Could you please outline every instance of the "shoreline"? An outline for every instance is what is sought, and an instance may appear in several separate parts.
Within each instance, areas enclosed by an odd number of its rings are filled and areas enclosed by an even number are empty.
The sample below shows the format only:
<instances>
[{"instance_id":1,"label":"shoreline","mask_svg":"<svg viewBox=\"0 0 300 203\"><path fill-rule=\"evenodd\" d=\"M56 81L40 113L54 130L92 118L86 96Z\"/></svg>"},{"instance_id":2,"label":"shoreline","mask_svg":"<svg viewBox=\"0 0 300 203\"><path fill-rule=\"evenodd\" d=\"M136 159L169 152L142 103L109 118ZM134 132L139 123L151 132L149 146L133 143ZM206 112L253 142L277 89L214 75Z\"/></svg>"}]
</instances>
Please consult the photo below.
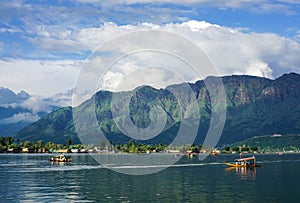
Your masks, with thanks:
<instances>
[{"instance_id":1,"label":"shoreline","mask_svg":"<svg viewBox=\"0 0 300 203\"><path fill-rule=\"evenodd\" d=\"M25 153L19 152L21 153L2 152L0 155L51 155L59 154L76 155L86 155L90 154L109 155L148 155L155 154L160 155L158 154L167 155L186 156L186 153L175 153L165 152L147 153L133 153L115 152L116 153L108 152L88 152L76 153L72 152L64 153L57 153L53 152L45 153L36 152L30 153ZM241 157L245 156L256 155L279 155L300 154L300 152L258 152L256 153L246 153L241 156ZM210 153L197 153L199 154L195 154L195 156L203 155L212 156L222 156L226 155L231 156L233 155L240 156L239 153L219 153L215 155L211 155Z\"/></svg>"}]
</instances>

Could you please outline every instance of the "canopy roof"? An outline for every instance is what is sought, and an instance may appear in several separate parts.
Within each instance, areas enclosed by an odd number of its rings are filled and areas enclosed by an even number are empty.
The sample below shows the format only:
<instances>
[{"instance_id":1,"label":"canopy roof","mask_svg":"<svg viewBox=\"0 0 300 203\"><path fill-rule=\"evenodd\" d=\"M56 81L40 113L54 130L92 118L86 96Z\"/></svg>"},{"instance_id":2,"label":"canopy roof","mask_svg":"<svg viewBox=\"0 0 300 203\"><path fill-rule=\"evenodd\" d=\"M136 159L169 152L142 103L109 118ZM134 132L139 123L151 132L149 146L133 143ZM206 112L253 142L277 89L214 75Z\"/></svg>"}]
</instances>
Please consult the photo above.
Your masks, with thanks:
<instances>
[{"instance_id":1,"label":"canopy roof","mask_svg":"<svg viewBox=\"0 0 300 203\"><path fill-rule=\"evenodd\" d=\"M240 162L241 162L253 160L255 161L256 158L253 156L251 157L244 158L236 159L234 160Z\"/></svg>"}]
</instances>

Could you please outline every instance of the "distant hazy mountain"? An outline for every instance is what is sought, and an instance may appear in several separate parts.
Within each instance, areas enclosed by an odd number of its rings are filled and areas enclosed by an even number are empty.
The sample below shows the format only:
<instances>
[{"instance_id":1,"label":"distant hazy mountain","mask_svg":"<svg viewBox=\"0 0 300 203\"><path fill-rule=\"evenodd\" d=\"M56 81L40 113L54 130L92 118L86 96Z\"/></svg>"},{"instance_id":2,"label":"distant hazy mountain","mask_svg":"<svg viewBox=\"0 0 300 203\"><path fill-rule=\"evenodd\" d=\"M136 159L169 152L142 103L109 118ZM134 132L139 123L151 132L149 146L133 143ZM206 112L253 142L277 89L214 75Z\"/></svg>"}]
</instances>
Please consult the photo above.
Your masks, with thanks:
<instances>
[{"instance_id":1,"label":"distant hazy mountain","mask_svg":"<svg viewBox=\"0 0 300 203\"><path fill-rule=\"evenodd\" d=\"M21 93L15 94L14 92L7 88L0 87L0 104L17 104L21 103L30 97L30 96L27 92L23 91L19 92Z\"/></svg>"},{"instance_id":2,"label":"distant hazy mountain","mask_svg":"<svg viewBox=\"0 0 300 203\"><path fill-rule=\"evenodd\" d=\"M300 75L295 73L290 73L273 80L265 78L250 76L227 76L222 78L226 92L227 100L227 112L225 126L219 144L231 143L249 138L255 136L269 135L277 133L282 134L300 134ZM166 112L167 118L167 124L163 132L151 140L151 142L164 143L169 144L177 134L181 120L180 119L181 112L179 106L180 105L172 93L167 88L158 90L148 86L144 86L139 88L131 99L130 106L130 118L137 127L144 128L150 125L149 112L151 107L159 105ZM79 142L72 119L72 107L66 107L53 112L27 127L16 134L16 138L26 140L38 140L51 141L65 143L65 139L70 139L74 142ZM99 126L106 136L115 143L127 142L129 138L123 135L112 118L111 105L112 93L107 91L100 91L91 99L80 105L77 109L81 109L85 111L91 111L90 105L94 98L96 102L96 113ZM207 132L210 121L211 110L211 101L206 87L204 81L198 81L193 84L189 84L197 98L201 117L196 143L202 143ZM171 86L174 88L179 88L183 85L180 84ZM193 110L189 110L189 115L193 115ZM84 131L89 134L89 129L82 129ZM182 102L190 100L187 96Z\"/></svg>"},{"instance_id":3,"label":"distant hazy mountain","mask_svg":"<svg viewBox=\"0 0 300 203\"><path fill-rule=\"evenodd\" d=\"M23 91L16 93L11 90L7 88L0 87L0 136L11 136L26 126L38 120L42 117L55 110L64 105L65 106L67 102L67 98L62 95L58 95L52 98L42 98L34 96L29 95L27 92Z\"/></svg>"}]
</instances>

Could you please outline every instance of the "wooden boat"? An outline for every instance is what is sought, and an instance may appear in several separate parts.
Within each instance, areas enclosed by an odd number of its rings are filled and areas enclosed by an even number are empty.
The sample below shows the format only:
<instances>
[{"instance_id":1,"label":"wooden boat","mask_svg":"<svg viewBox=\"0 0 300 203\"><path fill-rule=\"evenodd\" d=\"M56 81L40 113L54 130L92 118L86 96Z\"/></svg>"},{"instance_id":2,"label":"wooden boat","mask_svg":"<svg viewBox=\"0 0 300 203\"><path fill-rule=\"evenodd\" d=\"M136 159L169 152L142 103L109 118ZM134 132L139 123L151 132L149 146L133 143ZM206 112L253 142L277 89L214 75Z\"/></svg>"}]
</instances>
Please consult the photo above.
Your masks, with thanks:
<instances>
[{"instance_id":1,"label":"wooden boat","mask_svg":"<svg viewBox=\"0 0 300 203\"><path fill-rule=\"evenodd\" d=\"M190 158L192 158L198 154L199 153L191 152L193 151L188 151L184 154Z\"/></svg>"},{"instance_id":2,"label":"wooden boat","mask_svg":"<svg viewBox=\"0 0 300 203\"><path fill-rule=\"evenodd\" d=\"M216 156L217 154L217 152L215 151L213 151L209 154L212 156Z\"/></svg>"},{"instance_id":3,"label":"wooden boat","mask_svg":"<svg viewBox=\"0 0 300 203\"><path fill-rule=\"evenodd\" d=\"M257 164L256 163L256 157L254 156L245 158L234 159L235 163L225 163L227 166L232 167L258 167L261 165Z\"/></svg>"},{"instance_id":4,"label":"wooden boat","mask_svg":"<svg viewBox=\"0 0 300 203\"><path fill-rule=\"evenodd\" d=\"M59 154L61 155L52 156L50 159L51 162L71 162L72 158L70 156L66 156L63 154Z\"/></svg>"}]
</instances>

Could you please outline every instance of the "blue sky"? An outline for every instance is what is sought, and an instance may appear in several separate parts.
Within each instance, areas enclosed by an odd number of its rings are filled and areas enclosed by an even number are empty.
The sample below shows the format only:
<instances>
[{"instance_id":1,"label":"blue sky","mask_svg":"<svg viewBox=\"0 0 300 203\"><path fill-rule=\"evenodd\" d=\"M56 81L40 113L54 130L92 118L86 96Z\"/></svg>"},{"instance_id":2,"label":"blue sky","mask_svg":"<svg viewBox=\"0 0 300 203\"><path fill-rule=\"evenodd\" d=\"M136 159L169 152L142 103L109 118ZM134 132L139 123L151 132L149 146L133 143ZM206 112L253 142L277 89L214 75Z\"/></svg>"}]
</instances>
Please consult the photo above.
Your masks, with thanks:
<instances>
[{"instance_id":1,"label":"blue sky","mask_svg":"<svg viewBox=\"0 0 300 203\"><path fill-rule=\"evenodd\" d=\"M106 0L102 1L90 0L66 0L46 1L2 0L0 6L0 86L7 87L17 92L23 90L36 95L51 95L63 92L73 88L82 63L99 46L105 42L127 32L142 29L160 29L179 34L192 40L205 51L214 60L220 71L221 75L238 74L247 74L275 78L286 72L299 72L300 62L299 56L300 52L300 2L296 0L218 0L214 1L206 0L191 0L186 2L178 0L163 0L159 1L141 0ZM226 50L226 59L216 54L219 49ZM236 58L237 53L242 53L242 57Z\"/></svg>"}]
</instances>

